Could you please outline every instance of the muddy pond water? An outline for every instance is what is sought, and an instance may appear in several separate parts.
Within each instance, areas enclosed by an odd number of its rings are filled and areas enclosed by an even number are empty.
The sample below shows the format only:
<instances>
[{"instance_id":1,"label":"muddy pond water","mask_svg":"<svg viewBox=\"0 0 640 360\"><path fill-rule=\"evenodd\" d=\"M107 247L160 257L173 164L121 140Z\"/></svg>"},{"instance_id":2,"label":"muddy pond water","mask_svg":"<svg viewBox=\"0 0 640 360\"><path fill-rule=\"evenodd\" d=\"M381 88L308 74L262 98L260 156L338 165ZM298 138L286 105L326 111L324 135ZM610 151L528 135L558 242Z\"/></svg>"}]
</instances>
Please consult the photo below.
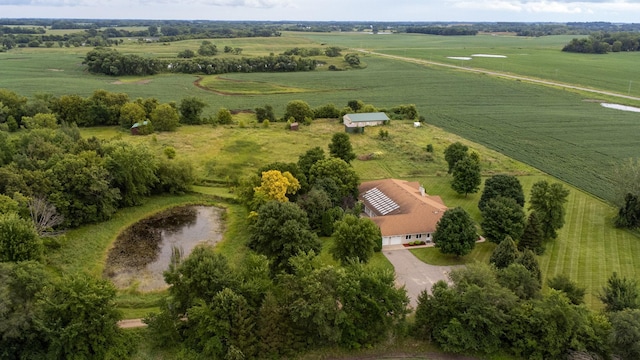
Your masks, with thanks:
<instances>
[{"instance_id":1,"label":"muddy pond water","mask_svg":"<svg viewBox=\"0 0 640 360\"><path fill-rule=\"evenodd\" d=\"M110 279L116 287L121 289L133 287L141 291L150 291L166 289L168 285L164 282L163 273L169 266L174 246L182 250L183 257L188 256L196 245L203 244L214 245L222 239L223 228L221 218L224 209L207 206L184 206L170 209L138 222L126 229L116 240L113 247L108 254L104 272L104 276Z\"/></svg>"}]
</instances>

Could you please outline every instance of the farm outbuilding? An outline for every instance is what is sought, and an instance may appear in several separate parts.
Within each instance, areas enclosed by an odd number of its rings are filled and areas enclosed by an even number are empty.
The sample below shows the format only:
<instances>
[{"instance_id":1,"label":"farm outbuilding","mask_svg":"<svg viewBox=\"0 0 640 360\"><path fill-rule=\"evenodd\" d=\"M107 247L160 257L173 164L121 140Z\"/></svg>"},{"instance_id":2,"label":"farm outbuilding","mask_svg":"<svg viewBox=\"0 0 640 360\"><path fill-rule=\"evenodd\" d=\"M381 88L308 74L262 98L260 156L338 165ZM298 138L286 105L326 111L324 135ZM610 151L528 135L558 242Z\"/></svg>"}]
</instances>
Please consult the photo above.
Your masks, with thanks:
<instances>
[{"instance_id":1,"label":"farm outbuilding","mask_svg":"<svg viewBox=\"0 0 640 360\"><path fill-rule=\"evenodd\" d=\"M363 133L365 127L370 126L375 126L382 125L386 122L390 120L387 115L383 112L376 112L374 113L367 113L345 114L343 117L343 123L345 126L345 131L348 133Z\"/></svg>"},{"instance_id":2,"label":"farm outbuilding","mask_svg":"<svg viewBox=\"0 0 640 360\"><path fill-rule=\"evenodd\" d=\"M364 212L381 230L383 246L406 244L416 240L431 243L438 222L447 208L440 197L426 194L425 190L419 183L395 179L385 179L361 183L359 190L359 198L364 204Z\"/></svg>"}]
</instances>

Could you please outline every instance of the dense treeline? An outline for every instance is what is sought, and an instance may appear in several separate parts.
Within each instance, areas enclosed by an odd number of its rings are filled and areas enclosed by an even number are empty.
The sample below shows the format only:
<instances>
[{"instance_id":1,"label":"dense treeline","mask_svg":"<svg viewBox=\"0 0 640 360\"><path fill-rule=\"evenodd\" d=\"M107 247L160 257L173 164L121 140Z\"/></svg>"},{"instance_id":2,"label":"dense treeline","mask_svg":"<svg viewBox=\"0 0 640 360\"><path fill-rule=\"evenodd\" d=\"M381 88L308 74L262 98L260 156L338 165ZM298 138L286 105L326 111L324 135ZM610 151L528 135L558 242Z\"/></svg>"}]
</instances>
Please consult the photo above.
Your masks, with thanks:
<instances>
[{"instance_id":1,"label":"dense treeline","mask_svg":"<svg viewBox=\"0 0 640 360\"><path fill-rule=\"evenodd\" d=\"M312 59L296 58L286 55L276 55L248 58L200 58L165 60L146 58L136 55L124 55L114 49L106 48L98 48L88 52L83 63L87 65L90 72L114 76L133 75L141 76L146 75L151 75L161 72L212 74L219 74L233 72L276 72L299 71L310 71L316 69L316 61Z\"/></svg>"},{"instance_id":2,"label":"dense treeline","mask_svg":"<svg viewBox=\"0 0 640 360\"><path fill-rule=\"evenodd\" d=\"M407 33L416 33L436 35L456 36L459 35L476 35L478 32L478 30L468 27L455 26L451 27L439 27L429 26L427 27L407 27L406 30Z\"/></svg>"},{"instance_id":3,"label":"dense treeline","mask_svg":"<svg viewBox=\"0 0 640 360\"><path fill-rule=\"evenodd\" d=\"M621 32L610 33L606 32L598 32L591 35L587 38L575 38L571 40L571 42L563 47L562 51L568 52L587 53L605 54L609 52L634 51L640 51L640 34L637 33Z\"/></svg>"}]
</instances>

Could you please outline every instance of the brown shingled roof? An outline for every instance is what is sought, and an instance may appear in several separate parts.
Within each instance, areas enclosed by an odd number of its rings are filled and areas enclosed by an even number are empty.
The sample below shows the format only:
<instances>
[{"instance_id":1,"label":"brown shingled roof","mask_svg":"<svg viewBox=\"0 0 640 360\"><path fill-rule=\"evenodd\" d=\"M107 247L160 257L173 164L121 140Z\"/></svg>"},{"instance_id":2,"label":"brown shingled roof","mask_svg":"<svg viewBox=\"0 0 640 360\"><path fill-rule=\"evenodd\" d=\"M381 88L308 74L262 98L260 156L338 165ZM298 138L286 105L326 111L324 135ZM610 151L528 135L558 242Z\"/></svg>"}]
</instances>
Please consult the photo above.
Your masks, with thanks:
<instances>
[{"instance_id":1,"label":"brown shingled roof","mask_svg":"<svg viewBox=\"0 0 640 360\"><path fill-rule=\"evenodd\" d=\"M431 233L435 231L436 225L447 208L439 196L422 195L420 191L420 184L417 182L411 182L395 179L385 179L366 182L362 183L359 188L359 199L364 202L366 207L374 211L377 215L371 219L380 227L383 236L426 233ZM375 188L376 188L397 204L399 208L383 216L374 209L376 208L363 197L364 193Z\"/></svg>"}]
</instances>

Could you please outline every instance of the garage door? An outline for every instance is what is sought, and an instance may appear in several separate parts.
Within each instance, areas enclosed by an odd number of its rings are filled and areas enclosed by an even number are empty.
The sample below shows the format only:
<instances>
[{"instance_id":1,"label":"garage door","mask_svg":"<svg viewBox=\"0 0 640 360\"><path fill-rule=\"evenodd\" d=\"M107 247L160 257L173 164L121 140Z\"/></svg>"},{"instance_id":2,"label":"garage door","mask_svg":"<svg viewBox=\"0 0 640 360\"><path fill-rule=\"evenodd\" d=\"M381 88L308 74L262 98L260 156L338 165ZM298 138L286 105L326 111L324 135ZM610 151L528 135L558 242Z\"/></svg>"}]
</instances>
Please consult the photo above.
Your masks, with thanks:
<instances>
[{"instance_id":1,"label":"garage door","mask_svg":"<svg viewBox=\"0 0 640 360\"><path fill-rule=\"evenodd\" d=\"M401 245L402 243L402 237L400 236L393 236L391 237L383 237L382 242L383 246L388 245Z\"/></svg>"}]
</instances>

